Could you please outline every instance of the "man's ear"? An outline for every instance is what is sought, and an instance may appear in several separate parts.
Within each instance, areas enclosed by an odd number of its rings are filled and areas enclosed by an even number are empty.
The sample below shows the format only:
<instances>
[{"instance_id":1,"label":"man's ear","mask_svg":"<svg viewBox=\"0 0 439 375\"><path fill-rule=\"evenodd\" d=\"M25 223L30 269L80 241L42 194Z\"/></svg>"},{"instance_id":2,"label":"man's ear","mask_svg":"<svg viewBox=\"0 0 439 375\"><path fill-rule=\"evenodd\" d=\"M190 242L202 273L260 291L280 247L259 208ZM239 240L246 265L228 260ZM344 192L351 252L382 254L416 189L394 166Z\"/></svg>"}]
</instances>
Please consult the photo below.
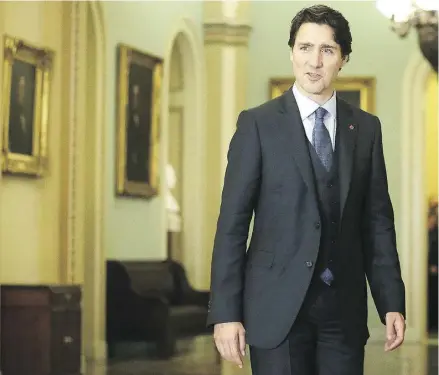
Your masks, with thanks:
<instances>
[{"instance_id":1,"label":"man's ear","mask_svg":"<svg viewBox=\"0 0 439 375\"><path fill-rule=\"evenodd\" d=\"M290 57L290 61L293 62L293 52L292 48L290 48L290 52L289 53Z\"/></svg>"},{"instance_id":2,"label":"man's ear","mask_svg":"<svg viewBox=\"0 0 439 375\"><path fill-rule=\"evenodd\" d=\"M340 68L339 69L340 72L342 69L348 61L349 60L349 56L344 56L342 60L342 63Z\"/></svg>"}]
</instances>

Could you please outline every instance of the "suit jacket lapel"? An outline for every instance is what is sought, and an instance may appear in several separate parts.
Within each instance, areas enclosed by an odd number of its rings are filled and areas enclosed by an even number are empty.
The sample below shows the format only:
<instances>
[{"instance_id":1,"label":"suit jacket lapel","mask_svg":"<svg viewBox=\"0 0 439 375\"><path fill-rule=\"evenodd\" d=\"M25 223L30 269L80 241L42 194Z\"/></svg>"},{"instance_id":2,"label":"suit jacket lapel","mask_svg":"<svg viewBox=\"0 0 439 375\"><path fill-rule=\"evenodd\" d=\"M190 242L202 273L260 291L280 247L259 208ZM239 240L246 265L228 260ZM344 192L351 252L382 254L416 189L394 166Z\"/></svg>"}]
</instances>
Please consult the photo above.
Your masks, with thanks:
<instances>
[{"instance_id":1,"label":"suit jacket lapel","mask_svg":"<svg viewBox=\"0 0 439 375\"><path fill-rule=\"evenodd\" d=\"M312 163L309 153L308 143L303 124L298 107L291 89L289 89L282 95L281 100L282 101L280 126L282 131L282 136L285 135L287 141L285 148L286 152L292 154L294 160L301 174L303 179L312 195L317 209L317 193L314 179ZM358 125L355 121L351 107L341 99L337 98L337 142L339 162L340 194L340 217L342 217L351 182L353 170L354 154L356 144L358 129Z\"/></svg>"},{"instance_id":2,"label":"suit jacket lapel","mask_svg":"<svg viewBox=\"0 0 439 375\"><path fill-rule=\"evenodd\" d=\"M283 104L280 124L282 131L286 138L286 152L291 153L306 185L313 196L317 209L317 195L313 172L312 163L309 153L308 143L303 124L297 104L291 89L283 94L281 99Z\"/></svg>"},{"instance_id":3,"label":"suit jacket lapel","mask_svg":"<svg viewBox=\"0 0 439 375\"><path fill-rule=\"evenodd\" d=\"M339 147L338 151L339 157L339 168L340 190L340 217L342 218L347 197L349 192L353 170L354 155L359 125L355 121L351 108L347 103L340 99L337 99L337 131L339 135L338 139L339 143L336 147Z\"/></svg>"}]
</instances>

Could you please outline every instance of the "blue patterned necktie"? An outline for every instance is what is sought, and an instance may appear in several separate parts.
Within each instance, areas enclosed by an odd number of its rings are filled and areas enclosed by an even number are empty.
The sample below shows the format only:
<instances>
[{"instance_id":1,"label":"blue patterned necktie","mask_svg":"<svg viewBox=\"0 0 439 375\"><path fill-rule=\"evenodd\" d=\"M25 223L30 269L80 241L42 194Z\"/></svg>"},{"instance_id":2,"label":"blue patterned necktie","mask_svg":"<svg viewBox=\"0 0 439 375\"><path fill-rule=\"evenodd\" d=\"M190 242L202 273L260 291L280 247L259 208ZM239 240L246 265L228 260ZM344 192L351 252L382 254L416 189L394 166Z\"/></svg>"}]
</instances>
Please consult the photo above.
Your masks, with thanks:
<instances>
[{"instance_id":1,"label":"blue patterned necktie","mask_svg":"<svg viewBox=\"0 0 439 375\"><path fill-rule=\"evenodd\" d=\"M332 159L333 153L332 144L329 133L324 123L324 117L328 112L323 107L319 107L315 112L315 124L313 129L312 138L312 143L318 156L326 170L329 171L332 165Z\"/></svg>"},{"instance_id":2,"label":"blue patterned necktie","mask_svg":"<svg viewBox=\"0 0 439 375\"><path fill-rule=\"evenodd\" d=\"M320 275L321 280L326 284L327 284L329 287L334 279L334 278L333 274L329 268L325 268L325 269Z\"/></svg>"},{"instance_id":3,"label":"blue patterned necktie","mask_svg":"<svg viewBox=\"0 0 439 375\"><path fill-rule=\"evenodd\" d=\"M329 133L324 123L324 118L327 112L324 108L320 107L316 110L315 125L313 129L312 139L312 143L318 156L326 170L329 171L332 165L332 159L333 153L332 144ZM327 285L331 285L334 278L333 274L329 268L325 268L325 269L320 275L321 280Z\"/></svg>"}]
</instances>

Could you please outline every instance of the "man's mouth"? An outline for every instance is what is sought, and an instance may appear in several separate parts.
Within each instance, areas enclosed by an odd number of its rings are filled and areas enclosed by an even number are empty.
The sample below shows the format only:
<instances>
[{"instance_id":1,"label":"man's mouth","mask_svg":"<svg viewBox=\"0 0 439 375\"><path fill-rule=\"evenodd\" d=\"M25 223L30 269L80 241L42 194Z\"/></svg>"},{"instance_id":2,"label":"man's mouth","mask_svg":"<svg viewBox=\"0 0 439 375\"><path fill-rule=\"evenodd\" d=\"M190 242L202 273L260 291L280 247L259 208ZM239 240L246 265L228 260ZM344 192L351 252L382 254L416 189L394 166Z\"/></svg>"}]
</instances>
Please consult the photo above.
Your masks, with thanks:
<instances>
[{"instance_id":1,"label":"man's mouth","mask_svg":"<svg viewBox=\"0 0 439 375\"><path fill-rule=\"evenodd\" d=\"M320 74L312 73L308 72L307 75L311 80L319 80L322 76Z\"/></svg>"}]
</instances>

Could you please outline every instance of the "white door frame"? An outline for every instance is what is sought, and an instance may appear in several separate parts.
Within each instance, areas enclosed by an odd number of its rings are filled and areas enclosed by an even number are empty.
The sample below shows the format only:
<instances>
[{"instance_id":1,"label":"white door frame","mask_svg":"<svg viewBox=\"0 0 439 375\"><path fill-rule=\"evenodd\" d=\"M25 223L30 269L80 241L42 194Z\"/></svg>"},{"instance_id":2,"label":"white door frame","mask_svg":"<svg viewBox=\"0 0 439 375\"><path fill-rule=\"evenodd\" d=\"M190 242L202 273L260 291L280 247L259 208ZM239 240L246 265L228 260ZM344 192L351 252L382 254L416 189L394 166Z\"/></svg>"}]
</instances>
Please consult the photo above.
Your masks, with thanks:
<instances>
[{"instance_id":1,"label":"white door frame","mask_svg":"<svg viewBox=\"0 0 439 375\"><path fill-rule=\"evenodd\" d=\"M407 314L407 332L406 341L425 342L427 337L427 227L425 185L425 123L424 108L427 80L432 70L420 52L416 52L409 62L403 80L402 97L401 160L401 192L399 230L400 245L399 250L403 276L406 288Z\"/></svg>"},{"instance_id":2,"label":"white door frame","mask_svg":"<svg viewBox=\"0 0 439 375\"><path fill-rule=\"evenodd\" d=\"M73 5L72 48L75 49L71 59L72 72L74 79L71 105L74 112L70 126L69 165L68 199L69 203L69 230L67 235L69 244L67 269L75 283L82 283L82 353L86 360L104 360L106 356L105 310L106 306L106 254L104 240L105 208L104 199L107 190L106 177L106 163L105 144L107 132L105 117L105 45L103 12L101 2L85 1ZM88 112L87 99L81 93L85 92L93 96L93 110ZM88 78L90 64L93 64L93 81ZM89 159L84 161L86 155Z\"/></svg>"},{"instance_id":3,"label":"white door frame","mask_svg":"<svg viewBox=\"0 0 439 375\"><path fill-rule=\"evenodd\" d=\"M194 287L201 285L204 278L203 235L204 190L205 146L205 79L204 46L197 27L189 18L183 17L174 26L166 50L164 60L162 113L162 134L163 145L161 159L163 160L162 171L164 171L168 160L169 114L169 98L170 64L174 43L178 41L183 60L183 75L185 83L185 89L183 145L183 169L188 176L184 177L182 187L183 197L182 201L184 220L183 227L182 249L186 252L185 257L192 270ZM164 219L163 228L167 228L166 215L163 215ZM162 199L164 206L167 200ZM162 208L166 213L166 205Z\"/></svg>"}]
</instances>

